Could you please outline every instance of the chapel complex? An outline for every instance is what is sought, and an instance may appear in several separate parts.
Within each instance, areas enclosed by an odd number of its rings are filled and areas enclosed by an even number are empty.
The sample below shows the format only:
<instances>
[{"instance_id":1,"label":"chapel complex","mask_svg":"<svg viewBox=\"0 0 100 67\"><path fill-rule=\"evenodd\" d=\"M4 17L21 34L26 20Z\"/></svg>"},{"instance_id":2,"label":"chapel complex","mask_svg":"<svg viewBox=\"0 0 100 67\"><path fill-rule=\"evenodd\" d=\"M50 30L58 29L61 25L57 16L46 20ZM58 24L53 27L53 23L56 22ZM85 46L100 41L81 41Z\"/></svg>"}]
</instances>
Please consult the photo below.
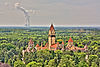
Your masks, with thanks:
<instances>
[{"instance_id":1,"label":"chapel complex","mask_svg":"<svg viewBox=\"0 0 100 67\"><path fill-rule=\"evenodd\" d=\"M29 41L27 49L23 50L22 53L24 54L26 52L33 52L37 50L44 50L42 49L55 50L53 51L58 50L67 50L78 51L78 50L82 51L86 51L87 49L87 45L84 46L84 48L80 48L76 46L74 46L73 41L71 37L69 38L67 46L64 46L64 42L63 40L61 44L60 45L58 41L56 44L55 39L56 39L55 30L53 24L51 24L48 35L48 41L45 45L44 47L42 42L41 45L38 44L35 46L33 41L32 40L31 38L30 41ZM34 48L33 49L33 47L34 47Z\"/></svg>"}]
</instances>

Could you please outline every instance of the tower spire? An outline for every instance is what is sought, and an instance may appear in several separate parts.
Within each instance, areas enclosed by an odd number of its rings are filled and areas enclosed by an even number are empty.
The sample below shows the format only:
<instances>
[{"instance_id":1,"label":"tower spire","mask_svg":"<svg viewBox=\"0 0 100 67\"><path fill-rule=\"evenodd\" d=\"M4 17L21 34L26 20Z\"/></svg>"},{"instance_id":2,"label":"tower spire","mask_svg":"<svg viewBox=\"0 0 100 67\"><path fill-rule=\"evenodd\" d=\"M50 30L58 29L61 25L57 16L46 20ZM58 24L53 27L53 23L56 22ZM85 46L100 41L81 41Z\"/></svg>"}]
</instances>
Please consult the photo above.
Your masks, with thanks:
<instances>
[{"instance_id":1,"label":"tower spire","mask_svg":"<svg viewBox=\"0 0 100 67\"><path fill-rule=\"evenodd\" d=\"M54 28L53 24L51 24L50 29L51 31L55 29Z\"/></svg>"},{"instance_id":2,"label":"tower spire","mask_svg":"<svg viewBox=\"0 0 100 67\"><path fill-rule=\"evenodd\" d=\"M48 38L49 48L50 50L50 46L54 44L55 44L55 32L53 24L51 24L49 31Z\"/></svg>"}]
</instances>

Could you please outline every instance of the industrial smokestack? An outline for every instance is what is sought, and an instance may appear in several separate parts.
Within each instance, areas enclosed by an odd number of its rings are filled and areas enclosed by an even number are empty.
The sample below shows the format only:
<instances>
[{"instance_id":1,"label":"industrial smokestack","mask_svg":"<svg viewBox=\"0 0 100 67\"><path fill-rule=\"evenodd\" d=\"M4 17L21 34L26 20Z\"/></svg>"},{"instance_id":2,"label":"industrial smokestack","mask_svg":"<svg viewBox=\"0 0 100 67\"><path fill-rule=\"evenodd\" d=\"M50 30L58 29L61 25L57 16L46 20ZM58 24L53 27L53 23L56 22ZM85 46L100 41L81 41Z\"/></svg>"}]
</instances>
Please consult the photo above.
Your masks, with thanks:
<instances>
[{"instance_id":1,"label":"industrial smokestack","mask_svg":"<svg viewBox=\"0 0 100 67\"><path fill-rule=\"evenodd\" d=\"M15 8L16 8L22 11L23 13L24 11L25 18L25 22L26 20L25 26L28 27L30 26L30 17L28 13L28 10L27 10L23 7L20 6L20 3L15 3Z\"/></svg>"}]
</instances>

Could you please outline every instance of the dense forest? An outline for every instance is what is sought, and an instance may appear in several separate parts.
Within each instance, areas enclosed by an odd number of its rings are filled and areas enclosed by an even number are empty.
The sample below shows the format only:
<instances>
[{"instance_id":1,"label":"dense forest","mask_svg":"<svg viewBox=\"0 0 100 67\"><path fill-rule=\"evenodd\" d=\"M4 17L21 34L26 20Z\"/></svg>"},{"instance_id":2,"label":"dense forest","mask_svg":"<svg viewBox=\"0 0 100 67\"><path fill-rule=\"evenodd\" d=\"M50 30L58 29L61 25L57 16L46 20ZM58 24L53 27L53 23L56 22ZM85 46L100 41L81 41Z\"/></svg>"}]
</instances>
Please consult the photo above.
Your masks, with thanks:
<instances>
[{"instance_id":1,"label":"dense forest","mask_svg":"<svg viewBox=\"0 0 100 67\"><path fill-rule=\"evenodd\" d=\"M72 37L75 46L83 48L82 47L87 44L88 46L88 50L87 52L75 51L67 50L63 51L59 50L54 51L44 50L39 50L34 52L26 53L25 54L24 61L26 62L25 64L23 63L22 54L22 50L27 48L30 37L33 40L35 45L38 44L40 45L42 41L44 46L48 40L48 29L50 28L45 28L41 27L43 28L0 28L0 62L9 64L12 67L100 67L100 29L94 28L56 28L56 42L62 43L60 42L63 40L65 44L64 46L66 46L70 37Z\"/></svg>"}]
</instances>

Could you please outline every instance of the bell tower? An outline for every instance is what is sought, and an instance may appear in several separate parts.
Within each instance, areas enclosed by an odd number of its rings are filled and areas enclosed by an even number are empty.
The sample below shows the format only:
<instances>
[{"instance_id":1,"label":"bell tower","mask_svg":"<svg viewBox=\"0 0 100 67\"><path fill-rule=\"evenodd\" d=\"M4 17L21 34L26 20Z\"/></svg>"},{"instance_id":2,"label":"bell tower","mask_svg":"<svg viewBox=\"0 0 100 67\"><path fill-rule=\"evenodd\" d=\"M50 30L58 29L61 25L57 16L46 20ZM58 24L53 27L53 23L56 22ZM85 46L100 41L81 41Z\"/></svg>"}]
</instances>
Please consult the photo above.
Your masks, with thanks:
<instances>
[{"instance_id":1,"label":"bell tower","mask_svg":"<svg viewBox=\"0 0 100 67\"><path fill-rule=\"evenodd\" d=\"M53 24L52 23L49 30L48 39L49 46L48 46L50 50L50 46L54 44L55 44L55 32Z\"/></svg>"}]
</instances>

